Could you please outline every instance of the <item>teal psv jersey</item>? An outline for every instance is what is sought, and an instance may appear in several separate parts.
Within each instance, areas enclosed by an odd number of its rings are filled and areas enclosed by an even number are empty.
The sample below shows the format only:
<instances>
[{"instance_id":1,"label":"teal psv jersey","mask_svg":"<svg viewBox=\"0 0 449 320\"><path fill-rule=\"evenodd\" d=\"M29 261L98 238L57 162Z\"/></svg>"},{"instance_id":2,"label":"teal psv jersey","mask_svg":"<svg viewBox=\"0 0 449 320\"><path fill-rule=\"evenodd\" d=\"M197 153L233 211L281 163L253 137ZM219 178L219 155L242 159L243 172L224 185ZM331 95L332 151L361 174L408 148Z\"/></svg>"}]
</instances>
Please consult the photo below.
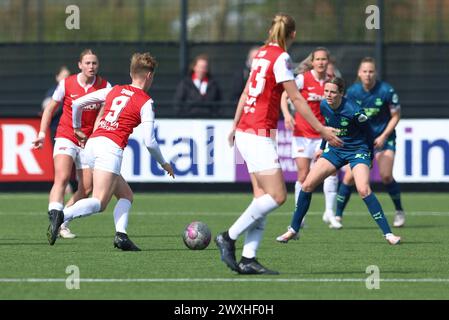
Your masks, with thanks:
<instances>
[{"instance_id":1,"label":"teal psv jersey","mask_svg":"<svg viewBox=\"0 0 449 320\"><path fill-rule=\"evenodd\" d=\"M379 136L385 129L391 118L391 110L400 110L400 105L398 96L393 87L386 82L376 81L375 86L369 91L365 91L361 83L356 83L347 89L346 98L355 101L365 112L370 119L370 121L375 137ZM394 131L392 135L396 135Z\"/></svg>"},{"instance_id":2,"label":"teal psv jersey","mask_svg":"<svg viewBox=\"0 0 449 320\"><path fill-rule=\"evenodd\" d=\"M326 100L321 100L320 109L321 113L325 119L326 125L340 130L338 136L344 143L342 147L336 148L340 151L345 151L352 152L361 149L372 150L374 137L372 129L370 125L369 120L363 109L354 101L343 98L339 107L335 110L330 107Z\"/></svg>"}]
</instances>

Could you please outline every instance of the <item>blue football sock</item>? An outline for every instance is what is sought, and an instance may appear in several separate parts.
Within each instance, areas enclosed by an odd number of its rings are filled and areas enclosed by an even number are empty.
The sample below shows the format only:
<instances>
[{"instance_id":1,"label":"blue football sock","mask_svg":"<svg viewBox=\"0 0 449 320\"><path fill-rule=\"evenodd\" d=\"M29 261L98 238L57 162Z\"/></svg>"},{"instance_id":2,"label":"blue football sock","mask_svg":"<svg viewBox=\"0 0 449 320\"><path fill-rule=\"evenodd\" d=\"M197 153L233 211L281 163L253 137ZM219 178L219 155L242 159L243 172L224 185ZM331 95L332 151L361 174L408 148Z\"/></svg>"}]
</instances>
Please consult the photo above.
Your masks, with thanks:
<instances>
[{"instance_id":1,"label":"blue football sock","mask_svg":"<svg viewBox=\"0 0 449 320\"><path fill-rule=\"evenodd\" d=\"M352 186L347 184L341 183L338 192L337 197L336 216L342 217L343 216L343 212L351 196L352 190Z\"/></svg>"},{"instance_id":2,"label":"blue football sock","mask_svg":"<svg viewBox=\"0 0 449 320\"><path fill-rule=\"evenodd\" d=\"M297 202L297 203L294 214L293 213L292 221L290 226L297 232L299 231L301 223L309 208L312 196L312 192L306 192L301 190L298 197Z\"/></svg>"},{"instance_id":3,"label":"blue football sock","mask_svg":"<svg viewBox=\"0 0 449 320\"><path fill-rule=\"evenodd\" d=\"M370 213L382 231L384 235L391 232L388 222L385 216L381 206L378 200L374 194L375 193L371 193L370 195L364 198L363 199L363 200L367 206Z\"/></svg>"},{"instance_id":4,"label":"blue football sock","mask_svg":"<svg viewBox=\"0 0 449 320\"><path fill-rule=\"evenodd\" d=\"M385 185L388 192L394 204L396 210L403 210L401 202L401 198L399 184L394 180L390 183Z\"/></svg>"}]
</instances>

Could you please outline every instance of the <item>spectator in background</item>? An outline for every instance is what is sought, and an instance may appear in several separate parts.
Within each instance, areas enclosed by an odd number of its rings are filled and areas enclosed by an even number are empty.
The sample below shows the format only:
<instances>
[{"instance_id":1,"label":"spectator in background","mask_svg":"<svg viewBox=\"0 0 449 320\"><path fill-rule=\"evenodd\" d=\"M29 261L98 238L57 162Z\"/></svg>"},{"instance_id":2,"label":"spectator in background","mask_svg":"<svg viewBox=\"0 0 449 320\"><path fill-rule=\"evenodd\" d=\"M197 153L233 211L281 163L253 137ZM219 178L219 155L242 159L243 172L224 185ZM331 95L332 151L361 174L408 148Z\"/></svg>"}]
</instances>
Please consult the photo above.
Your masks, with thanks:
<instances>
[{"instance_id":1,"label":"spectator in background","mask_svg":"<svg viewBox=\"0 0 449 320\"><path fill-rule=\"evenodd\" d=\"M42 111L46 108L48 104L51 100L54 93L60 81L70 76L70 72L68 68L64 65L59 68L59 69L55 76L56 83L49 88L46 93L45 96L44 100L42 102ZM50 125L51 136L51 140L53 141L56 134L56 130L59 123L59 120L62 114L62 107L59 107L54 113Z\"/></svg>"},{"instance_id":2,"label":"spectator in background","mask_svg":"<svg viewBox=\"0 0 449 320\"><path fill-rule=\"evenodd\" d=\"M252 47L248 52L247 57L244 68L236 73L234 74L233 79L232 85L231 100L234 101L238 101L241 95L246 83L249 76L253 59L257 53L259 47Z\"/></svg>"},{"instance_id":3,"label":"spectator in background","mask_svg":"<svg viewBox=\"0 0 449 320\"><path fill-rule=\"evenodd\" d=\"M178 115L194 117L208 117L218 115L218 105L215 103L221 101L221 92L217 82L212 77L210 72L208 55L201 54L196 56L190 66L188 75L178 84L175 95L174 102L175 111Z\"/></svg>"}]
</instances>

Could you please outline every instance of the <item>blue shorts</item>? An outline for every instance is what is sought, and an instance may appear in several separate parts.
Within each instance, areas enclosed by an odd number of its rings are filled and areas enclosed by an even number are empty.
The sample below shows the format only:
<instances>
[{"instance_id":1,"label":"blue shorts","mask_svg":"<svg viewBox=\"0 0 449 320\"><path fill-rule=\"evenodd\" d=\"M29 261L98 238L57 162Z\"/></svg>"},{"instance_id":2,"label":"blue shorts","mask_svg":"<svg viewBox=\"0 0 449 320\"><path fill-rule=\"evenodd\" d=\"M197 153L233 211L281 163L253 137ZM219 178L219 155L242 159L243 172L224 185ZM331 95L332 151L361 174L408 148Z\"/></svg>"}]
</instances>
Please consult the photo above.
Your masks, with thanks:
<instances>
[{"instance_id":1,"label":"blue shorts","mask_svg":"<svg viewBox=\"0 0 449 320\"><path fill-rule=\"evenodd\" d=\"M326 148L323 152L321 156L330 162L335 166L337 170L349 163L351 169L356 165L360 163L365 164L370 168L372 164L372 153L366 149L361 149L353 151L347 151L339 150L335 148Z\"/></svg>"},{"instance_id":2,"label":"blue shorts","mask_svg":"<svg viewBox=\"0 0 449 320\"><path fill-rule=\"evenodd\" d=\"M396 136L394 132L387 138L387 139L384 144L384 146L380 149L375 149L375 153L380 152L387 150L392 150L394 153L396 150Z\"/></svg>"}]
</instances>

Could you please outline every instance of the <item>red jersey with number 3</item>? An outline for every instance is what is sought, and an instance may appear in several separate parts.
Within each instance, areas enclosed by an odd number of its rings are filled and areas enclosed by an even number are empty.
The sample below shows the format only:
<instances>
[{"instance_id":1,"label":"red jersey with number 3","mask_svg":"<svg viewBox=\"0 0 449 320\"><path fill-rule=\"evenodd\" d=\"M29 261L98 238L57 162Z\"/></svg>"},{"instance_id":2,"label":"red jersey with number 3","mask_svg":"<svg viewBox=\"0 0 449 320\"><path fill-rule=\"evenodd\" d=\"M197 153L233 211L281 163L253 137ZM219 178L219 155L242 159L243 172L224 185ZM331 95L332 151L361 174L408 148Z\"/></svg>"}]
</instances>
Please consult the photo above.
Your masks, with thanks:
<instances>
[{"instance_id":1,"label":"red jersey with number 3","mask_svg":"<svg viewBox=\"0 0 449 320\"><path fill-rule=\"evenodd\" d=\"M91 137L103 136L109 138L122 148L125 148L127 144L129 136L133 131L133 129L141 123L141 109L146 104L152 105L153 101L150 96L141 89L130 85L118 85L113 87L111 91L107 94L104 107L104 113L100 121L99 126L91 136Z\"/></svg>"},{"instance_id":2,"label":"red jersey with number 3","mask_svg":"<svg viewBox=\"0 0 449 320\"><path fill-rule=\"evenodd\" d=\"M70 140L77 145L80 145L74 135L72 123L72 101L97 90L105 88L109 84L106 80L98 76L96 78L92 86L84 88L78 81L78 74L70 76L63 80L64 89L63 108L63 112L56 133L56 138L65 138ZM84 107L82 116L81 129L88 138L92 133L97 116L102 104L95 104Z\"/></svg>"},{"instance_id":3,"label":"red jersey with number 3","mask_svg":"<svg viewBox=\"0 0 449 320\"><path fill-rule=\"evenodd\" d=\"M321 114L320 109L320 105L321 101L324 97L324 80L320 81L316 79L311 71L307 71L302 75L298 75L297 78L301 76L303 77L302 87L299 87L301 95L304 97L316 118L324 125L324 118ZM320 134L308 123L300 113L296 112L295 115L295 126L293 134L295 136L310 138L321 138ZM298 80L297 83L298 86Z\"/></svg>"},{"instance_id":4,"label":"red jersey with number 3","mask_svg":"<svg viewBox=\"0 0 449 320\"><path fill-rule=\"evenodd\" d=\"M277 124L279 117L281 95L284 89L282 82L294 79L290 57L282 48L275 44L271 44L261 47L253 60L249 80L249 89L248 96L245 102L240 120L236 129L249 133L266 136L270 136L270 130L277 128Z\"/></svg>"}]
</instances>

